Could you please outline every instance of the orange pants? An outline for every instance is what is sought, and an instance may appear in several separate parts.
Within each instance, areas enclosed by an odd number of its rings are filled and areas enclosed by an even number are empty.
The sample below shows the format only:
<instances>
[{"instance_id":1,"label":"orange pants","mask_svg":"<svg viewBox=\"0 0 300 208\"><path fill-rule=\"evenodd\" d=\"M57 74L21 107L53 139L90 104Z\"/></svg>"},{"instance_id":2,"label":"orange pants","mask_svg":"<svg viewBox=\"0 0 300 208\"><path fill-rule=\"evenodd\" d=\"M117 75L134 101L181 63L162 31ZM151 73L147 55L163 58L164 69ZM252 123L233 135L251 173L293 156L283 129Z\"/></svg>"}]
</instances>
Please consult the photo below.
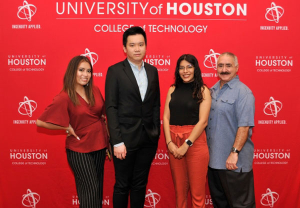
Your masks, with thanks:
<instances>
[{"instance_id":1,"label":"orange pants","mask_svg":"<svg viewBox=\"0 0 300 208\"><path fill-rule=\"evenodd\" d=\"M209 159L209 155L205 130L202 133L188 150L184 157L181 159L177 159L171 154L169 154L170 160L170 164L176 195L176 208L187 208L187 202L188 192L190 189L192 200L192 208L205 208L205 186ZM170 125L170 129L172 142L176 144L179 148L189 136L194 127L193 125L180 126Z\"/></svg>"}]
</instances>

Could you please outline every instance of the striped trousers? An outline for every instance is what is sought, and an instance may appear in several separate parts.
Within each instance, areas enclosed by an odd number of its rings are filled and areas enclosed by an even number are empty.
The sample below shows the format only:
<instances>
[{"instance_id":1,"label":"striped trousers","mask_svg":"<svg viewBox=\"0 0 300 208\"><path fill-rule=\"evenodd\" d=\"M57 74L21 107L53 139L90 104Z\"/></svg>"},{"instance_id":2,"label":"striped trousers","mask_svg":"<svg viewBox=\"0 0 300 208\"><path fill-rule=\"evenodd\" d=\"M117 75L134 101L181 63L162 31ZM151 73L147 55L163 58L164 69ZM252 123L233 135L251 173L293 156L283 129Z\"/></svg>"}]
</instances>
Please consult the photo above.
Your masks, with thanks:
<instances>
[{"instance_id":1,"label":"striped trousers","mask_svg":"<svg viewBox=\"0 0 300 208\"><path fill-rule=\"evenodd\" d=\"M106 149L104 149L88 153L83 153L75 152L71 150L66 149L68 162L70 166L73 171L75 178L76 187L80 205L80 208L102 208L103 188L103 182L104 164L106 156Z\"/></svg>"}]
</instances>

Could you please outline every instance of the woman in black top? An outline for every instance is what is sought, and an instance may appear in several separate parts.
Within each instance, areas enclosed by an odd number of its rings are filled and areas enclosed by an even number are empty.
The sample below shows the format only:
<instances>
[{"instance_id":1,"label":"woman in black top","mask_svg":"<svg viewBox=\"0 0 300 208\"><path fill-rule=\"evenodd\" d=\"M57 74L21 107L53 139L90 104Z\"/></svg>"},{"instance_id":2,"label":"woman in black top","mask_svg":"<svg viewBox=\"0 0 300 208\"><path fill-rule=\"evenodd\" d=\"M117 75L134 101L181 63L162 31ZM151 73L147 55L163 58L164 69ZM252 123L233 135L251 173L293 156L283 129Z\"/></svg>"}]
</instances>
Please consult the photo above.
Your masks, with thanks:
<instances>
[{"instance_id":1,"label":"woman in black top","mask_svg":"<svg viewBox=\"0 0 300 208\"><path fill-rule=\"evenodd\" d=\"M191 191L192 201L192 208L198 207L205 208L205 186L209 157L205 131L204 130L207 124L209 114L211 105L211 98L209 89L203 83L200 68L197 60L193 55L185 54L178 59L175 74L175 82L170 88L167 95L164 112L163 120L166 143L170 154L170 164L176 195L176 208L187 208L187 201L188 191Z\"/></svg>"}]
</instances>

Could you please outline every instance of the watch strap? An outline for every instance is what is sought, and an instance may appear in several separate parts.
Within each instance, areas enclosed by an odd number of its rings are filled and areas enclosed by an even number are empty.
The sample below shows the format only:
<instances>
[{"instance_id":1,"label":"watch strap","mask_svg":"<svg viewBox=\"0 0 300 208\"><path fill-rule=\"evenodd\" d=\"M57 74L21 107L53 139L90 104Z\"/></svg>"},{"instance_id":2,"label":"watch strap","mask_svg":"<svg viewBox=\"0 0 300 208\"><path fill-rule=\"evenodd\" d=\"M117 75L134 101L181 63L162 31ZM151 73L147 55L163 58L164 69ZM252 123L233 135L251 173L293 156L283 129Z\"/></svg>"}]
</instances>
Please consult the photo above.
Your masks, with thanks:
<instances>
[{"instance_id":1,"label":"watch strap","mask_svg":"<svg viewBox=\"0 0 300 208\"><path fill-rule=\"evenodd\" d=\"M232 147L231 150L231 152L236 153L240 154L239 153L241 152L234 147Z\"/></svg>"},{"instance_id":2,"label":"watch strap","mask_svg":"<svg viewBox=\"0 0 300 208\"><path fill-rule=\"evenodd\" d=\"M193 144L190 140L186 139L185 142L191 147Z\"/></svg>"}]
</instances>

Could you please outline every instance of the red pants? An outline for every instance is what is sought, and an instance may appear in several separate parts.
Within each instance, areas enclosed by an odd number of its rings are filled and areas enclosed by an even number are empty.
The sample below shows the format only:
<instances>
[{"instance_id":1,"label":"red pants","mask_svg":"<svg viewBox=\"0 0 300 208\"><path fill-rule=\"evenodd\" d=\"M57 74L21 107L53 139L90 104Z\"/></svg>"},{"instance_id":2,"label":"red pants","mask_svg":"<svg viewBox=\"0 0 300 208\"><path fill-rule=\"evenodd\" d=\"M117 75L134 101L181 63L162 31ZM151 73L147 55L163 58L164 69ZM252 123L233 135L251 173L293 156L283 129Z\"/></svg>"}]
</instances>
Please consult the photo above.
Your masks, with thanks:
<instances>
[{"instance_id":1,"label":"red pants","mask_svg":"<svg viewBox=\"0 0 300 208\"><path fill-rule=\"evenodd\" d=\"M176 208L187 208L187 200L188 192L190 189L192 200L192 208L205 208L205 186L209 159L209 155L205 130L202 133L188 150L184 157L181 159L177 159L170 153L170 164L176 195ZM170 125L170 129L172 141L174 143L179 147L182 145L189 136L194 127L193 125L180 126Z\"/></svg>"}]
</instances>

